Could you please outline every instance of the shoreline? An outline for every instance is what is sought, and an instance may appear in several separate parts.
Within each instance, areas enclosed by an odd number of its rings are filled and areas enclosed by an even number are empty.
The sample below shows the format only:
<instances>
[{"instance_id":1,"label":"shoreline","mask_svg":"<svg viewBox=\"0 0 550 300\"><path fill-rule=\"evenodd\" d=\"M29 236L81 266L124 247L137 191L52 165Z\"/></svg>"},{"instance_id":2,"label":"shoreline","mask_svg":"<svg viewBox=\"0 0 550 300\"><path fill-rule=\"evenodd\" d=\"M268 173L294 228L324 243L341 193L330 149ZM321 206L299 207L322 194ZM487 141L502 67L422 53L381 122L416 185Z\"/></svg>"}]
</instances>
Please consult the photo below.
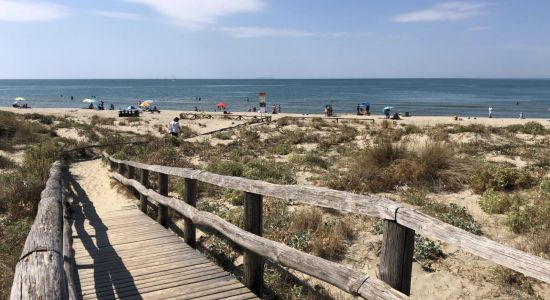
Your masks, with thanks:
<instances>
[{"instance_id":1,"label":"shoreline","mask_svg":"<svg viewBox=\"0 0 550 300\"><path fill-rule=\"evenodd\" d=\"M405 117L400 120L388 120L398 124L422 126L429 126L441 124L461 124L466 125L475 124L479 124L497 127L503 127L511 125L524 124L533 121L540 123L546 127L550 127L550 119L536 118L528 118L524 119L514 118L491 118L485 117L471 118L469 119L461 116L462 120L454 120L452 116L423 116L416 115L409 117ZM47 114L56 116L85 117L89 117L96 115L103 117L111 117L118 118L118 110L102 110L104 111L74 108L40 108L20 109L8 107L0 107L0 111L6 111L23 114L34 113ZM283 117L302 118L312 118L333 119L344 118L348 121L363 120L374 120L374 122L379 123L387 119L382 115L359 116L352 114L342 114L332 117L327 117L322 114L310 114L288 113L284 113L277 114L265 114L272 117L274 121ZM161 113L145 113L140 116L144 119L153 119L168 123L173 118L179 116L180 113L195 113L194 111L174 110L161 110ZM231 112L231 115L260 116L259 112ZM202 112L202 113L220 117L224 115L222 112ZM200 119L207 121L220 120L218 119ZM181 120L184 123L188 120Z\"/></svg>"}]
</instances>

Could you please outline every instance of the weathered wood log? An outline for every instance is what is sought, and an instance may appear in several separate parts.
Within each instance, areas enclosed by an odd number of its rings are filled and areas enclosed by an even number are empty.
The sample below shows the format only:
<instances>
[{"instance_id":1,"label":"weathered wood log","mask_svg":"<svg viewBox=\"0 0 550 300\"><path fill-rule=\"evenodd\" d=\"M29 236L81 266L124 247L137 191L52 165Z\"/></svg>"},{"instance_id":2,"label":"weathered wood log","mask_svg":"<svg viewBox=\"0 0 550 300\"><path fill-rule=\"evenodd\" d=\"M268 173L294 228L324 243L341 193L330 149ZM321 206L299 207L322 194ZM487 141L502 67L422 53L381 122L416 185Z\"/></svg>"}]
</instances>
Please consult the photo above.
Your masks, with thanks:
<instances>
[{"instance_id":1,"label":"weathered wood log","mask_svg":"<svg viewBox=\"0 0 550 300\"><path fill-rule=\"evenodd\" d=\"M248 287L252 292L260 297L262 296L264 268L264 261L263 257L249 250L244 250L243 271L244 269L244 285ZM244 230L258 236L262 236L262 229L263 219L262 215L263 207L263 200L261 195L249 193L245 193L244 210Z\"/></svg>"},{"instance_id":2,"label":"weathered wood log","mask_svg":"<svg viewBox=\"0 0 550 300\"><path fill-rule=\"evenodd\" d=\"M127 162L137 167L154 171L161 171L170 175L194 179L219 186L263 195L290 201L328 208L343 212L348 212L372 216L390 220L396 220L396 215L401 215L401 219L396 222L414 230L418 233L437 239L458 247L464 251L477 255L497 264L504 266L534 278L550 283L550 261L472 234L414 210L402 208L399 204L385 198L373 196L359 195L322 188L290 185L279 185L241 178L218 175L202 171L180 168L175 168L144 164L133 162ZM115 162L120 162L105 153L104 156Z\"/></svg>"},{"instance_id":3,"label":"weathered wood log","mask_svg":"<svg viewBox=\"0 0 550 300\"><path fill-rule=\"evenodd\" d=\"M198 184L197 180L191 179L185 179L185 202L191 206L196 207L197 198L198 190ZM196 228L192 221L188 218L184 217L184 238L186 243L191 247L195 248L196 244Z\"/></svg>"},{"instance_id":4,"label":"weathered wood log","mask_svg":"<svg viewBox=\"0 0 550 300\"><path fill-rule=\"evenodd\" d=\"M63 238L62 199L62 162L55 162L50 169L49 179L47 180L45 189L42 191L37 213L35 220L28 235L21 255L16 267L10 299L67 299L66 284L63 266Z\"/></svg>"},{"instance_id":5,"label":"weathered wood log","mask_svg":"<svg viewBox=\"0 0 550 300\"><path fill-rule=\"evenodd\" d=\"M160 203L158 205L158 211L157 220L162 226L167 227L168 225L168 208L167 206ZM158 177L158 184L159 194L165 196L169 195L168 194L168 175L159 172Z\"/></svg>"},{"instance_id":6,"label":"weathered wood log","mask_svg":"<svg viewBox=\"0 0 550 300\"><path fill-rule=\"evenodd\" d=\"M141 193L163 205L170 207L180 214L192 220L194 224L208 227L220 233L233 242L248 250L264 257L274 262L309 275L331 284L349 293L369 299L407 299L407 296L393 289L382 281L368 275L330 261L302 252L280 243L272 241L248 232L232 224L209 212L200 211L184 202L161 195L152 190L146 188L137 181L125 178L117 173L112 176L124 185L133 187Z\"/></svg>"},{"instance_id":7,"label":"weathered wood log","mask_svg":"<svg viewBox=\"0 0 550 300\"><path fill-rule=\"evenodd\" d=\"M380 273L380 278L389 285L407 295L410 295L411 280L413 257L415 231L398 224L394 221L388 220L384 220L382 249L380 265L379 269Z\"/></svg>"},{"instance_id":8,"label":"weathered wood log","mask_svg":"<svg viewBox=\"0 0 550 300\"><path fill-rule=\"evenodd\" d=\"M261 181L229 176L225 176L202 171L183 168L168 167L155 165L150 165L129 161L123 161L112 158L106 153L103 154L114 162L127 164L142 169L146 169L152 172L156 172L179 177L193 179L218 186L285 200L300 203L328 208L340 211L367 215L391 220L395 220L395 214L400 205L392 201L379 196L365 195L359 195L347 192L331 190L326 188L295 185L282 185L269 183Z\"/></svg>"},{"instance_id":9,"label":"weathered wood log","mask_svg":"<svg viewBox=\"0 0 550 300\"><path fill-rule=\"evenodd\" d=\"M509 268L528 276L550 283L550 261L498 243L482 236L478 236L443 222L413 209L402 208L397 211L397 223L412 229L422 235L455 245L463 250L484 258L495 263Z\"/></svg>"}]
</instances>

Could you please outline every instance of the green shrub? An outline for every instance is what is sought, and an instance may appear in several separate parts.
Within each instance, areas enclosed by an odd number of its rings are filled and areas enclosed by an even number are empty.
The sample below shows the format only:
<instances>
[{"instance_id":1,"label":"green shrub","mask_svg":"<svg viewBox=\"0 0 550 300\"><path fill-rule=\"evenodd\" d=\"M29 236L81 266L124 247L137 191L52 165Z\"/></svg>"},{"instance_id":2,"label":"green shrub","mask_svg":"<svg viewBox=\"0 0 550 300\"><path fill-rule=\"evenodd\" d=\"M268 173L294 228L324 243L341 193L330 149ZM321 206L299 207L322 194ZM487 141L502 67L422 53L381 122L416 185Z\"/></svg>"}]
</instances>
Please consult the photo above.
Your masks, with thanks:
<instances>
[{"instance_id":1,"label":"green shrub","mask_svg":"<svg viewBox=\"0 0 550 300\"><path fill-rule=\"evenodd\" d=\"M287 155L291 153L294 149L294 146L289 144L283 143L279 143L268 149L274 154L283 155Z\"/></svg>"},{"instance_id":2,"label":"green shrub","mask_svg":"<svg viewBox=\"0 0 550 300\"><path fill-rule=\"evenodd\" d=\"M441 220L442 221L477 235L479 235L482 233L481 228L481 224L474 219L472 215L468 212L466 208L455 204L454 203L444 204L437 202L431 202L422 208L423 211Z\"/></svg>"},{"instance_id":3,"label":"green shrub","mask_svg":"<svg viewBox=\"0 0 550 300\"><path fill-rule=\"evenodd\" d=\"M542 194L547 196L550 197L550 179L548 178L542 180L539 187Z\"/></svg>"},{"instance_id":4,"label":"green shrub","mask_svg":"<svg viewBox=\"0 0 550 300\"><path fill-rule=\"evenodd\" d=\"M482 193L488 189L492 189L496 191L509 191L520 188L528 188L535 182L534 178L525 170L512 167L506 167L502 166L485 164L476 168L476 171L470 179L470 185L475 192Z\"/></svg>"},{"instance_id":5,"label":"green shrub","mask_svg":"<svg viewBox=\"0 0 550 300\"><path fill-rule=\"evenodd\" d=\"M439 243L433 241L417 234L415 236L414 255L414 259L417 261L435 260L446 257L442 250Z\"/></svg>"},{"instance_id":6,"label":"green shrub","mask_svg":"<svg viewBox=\"0 0 550 300\"><path fill-rule=\"evenodd\" d=\"M529 204L525 205L519 205L519 204L511 207L506 219L505 223L513 232L518 233L523 233L529 231L533 225L536 212L534 206Z\"/></svg>"},{"instance_id":7,"label":"green shrub","mask_svg":"<svg viewBox=\"0 0 550 300\"><path fill-rule=\"evenodd\" d=\"M545 134L546 130L544 126L543 125L539 123L534 121L531 121L524 124L522 132L529 134L537 135L541 134Z\"/></svg>"},{"instance_id":8,"label":"green shrub","mask_svg":"<svg viewBox=\"0 0 550 300\"><path fill-rule=\"evenodd\" d=\"M46 125L50 125L53 124L53 118L52 116L44 115L36 113L31 113L33 114L25 114L24 117L26 119L37 120L41 123Z\"/></svg>"},{"instance_id":9,"label":"green shrub","mask_svg":"<svg viewBox=\"0 0 550 300\"><path fill-rule=\"evenodd\" d=\"M8 158L1 155L0 156L0 169L12 169L16 167L17 165L14 161Z\"/></svg>"},{"instance_id":10,"label":"green shrub","mask_svg":"<svg viewBox=\"0 0 550 300\"><path fill-rule=\"evenodd\" d=\"M318 167L324 169L328 169L329 165L327 161L321 157L322 156L318 153L310 151L309 151L304 154L300 155L301 154L294 154L290 155L288 159L291 163L300 165L304 166L308 168L313 168Z\"/></svg>"},{"instance_id":11,"label":"green shrub","mask_svg":"<svg viewBox=\"0 0 550 300\"><path fill-rule=\"evenodd\" d=\"M404 202L414 205L419 206L423 206L427 204L428 203L428 199L426 197L426 193L425 191L421 189L410 188L402 192L402 198Z\"/></svg>"},{"instance_id":12,"label":"green shrub","mask_svg":"<svg viewBox=\"0 0 550 300\"><path fill-rule=\"evenodd\" d=\"M241 191L230 189L224 189L223 194L223 198L226 200L230 201L231 204L237 206L242 206L244 203L244 193Z\"/></svg>"},{"instance_id":13,"label":"green shrub","mask_svg":"<svg viewBox=\"0 0 550 300\"><path fill-rule=\"evenodd\" d=\"M61 147L57 143L51 142L45 142L30 147L25 151L22 166L22 172L26 177L28 179L37 179L45 182L48 178L50 169L53 163L58 160L61 159L62 153Z\"/></svg>"},{"instance_id":14,"label":"green shrub","mask_svg":"<svg viewBox=\"0 0 550 300\"><path fill-rule=\"evenodd\" d=\"M270 160L256 159L247 163L243 171L242 176L250 179L261 180L267 181L272 183L287 184L295 184L296 180L295 175L292 169L288 164L269 161Z\"/></svg>"},{"instance_id":15,"label":"green shrub","mask_svg":"<svg viewBox=\"0 0 550 300\"><path fill-rule=\"evenodd\" d=\"M415 125L411 124L408 124L403 127L403 132L408 135L409 134L419 134L423 132L423 130L419 127Z\"/></svg>"},{"instance_id":16,"label":"green shrub","mask_svg":"<svg viewBox=\"0 0 550 300\"><path fill-rule=\"evenodd\" d=\"M97 115L93 115L91 119L91 125L105 125L109 126L110 125L114 125L115 119L116 118L109 117L107 118L101 117Z\"/></svg>"},{"instance_id":17,"label":"green shrub","mask_svg":"<svg viewBox=\"0 0 550 300\"><path fill-rule=\"evenodd\" d=\"M494 278L500 285L509 296L516 299L541 299L543 298L537 295L533 286L535 282L534 280L520 273L507 268L499 266L495 268L494 273Z\"/></svg>"},{"instance_id":18,"label":"green shrub","mask_svg":"<svg viewBox=\"0 0 550 300\"><path fill-rule=\"evenodd\" d=\"M236 176L240 177L243 176L244 168L243 164L238 162L223 160L216 160L209 163L206 170L217 174L229 176Z\"/></svg>"},{"instance_id":19,"label":"green shrub","mask_svg":"<svg viewBox=\"0 0 550 300\"><path fill-rule=\"evenodd\" d=\"M231 140L231 139L233 135L233 131L221 131L216 133L215 133L211 136L213 137L222 140Z\"/></svg>"},{"instance_id":20,"label":"green shrub","mask_svg":"<svg viewBox=\"0 0 550 300\"><path fill-rule=\"evenodd\" d=\"M503 197L492 189L487 189L479 199L478 203L481 209L485 212L491 214L501 214L506 212L510 207L510 203L506 197Z\"/></svg>"}]
</instances>

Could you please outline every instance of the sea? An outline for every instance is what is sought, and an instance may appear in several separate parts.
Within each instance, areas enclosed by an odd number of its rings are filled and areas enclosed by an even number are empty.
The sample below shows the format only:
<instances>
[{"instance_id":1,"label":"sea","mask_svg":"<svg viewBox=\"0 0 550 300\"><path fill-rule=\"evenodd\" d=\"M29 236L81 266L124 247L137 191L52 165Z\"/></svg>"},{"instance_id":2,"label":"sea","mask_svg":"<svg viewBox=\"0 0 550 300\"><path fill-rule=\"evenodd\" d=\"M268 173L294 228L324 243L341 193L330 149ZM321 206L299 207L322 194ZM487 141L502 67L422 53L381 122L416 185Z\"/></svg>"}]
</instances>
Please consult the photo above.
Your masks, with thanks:
<instances>
[{"instance_id":1,"label":"sea","mask_svg":"<svg viewBox=\"0 0 550 300\"><path fill-rule=\"evenodd\" d=\"M517 118L522 111L525 118L550 118L550 79L106 79L76 80L0 80L0 106L11 106L15 97L23 97L31 107L44 108L60 107L65 108L82 108L86 106L81 100L92 97L104 101L107 108L111 103L117 108L124 108L145 100L152 100L159 109L190 110L197 108L204 111L215 111L217 103L224 102L230 111L246 111L253 106L258 107L259 92L266 92L267 110L273 105L281 106L282 112L307 114L322 113L326 104L332 105L334 113L355 113L358 102L368 102L373 114L382 114L383 108L387 106L393 107L392 113L397 112L427 116L440 115L444 116L479 117L488 115L488 107L493 107L493 117Z\"/></svg>"}]
</instances>

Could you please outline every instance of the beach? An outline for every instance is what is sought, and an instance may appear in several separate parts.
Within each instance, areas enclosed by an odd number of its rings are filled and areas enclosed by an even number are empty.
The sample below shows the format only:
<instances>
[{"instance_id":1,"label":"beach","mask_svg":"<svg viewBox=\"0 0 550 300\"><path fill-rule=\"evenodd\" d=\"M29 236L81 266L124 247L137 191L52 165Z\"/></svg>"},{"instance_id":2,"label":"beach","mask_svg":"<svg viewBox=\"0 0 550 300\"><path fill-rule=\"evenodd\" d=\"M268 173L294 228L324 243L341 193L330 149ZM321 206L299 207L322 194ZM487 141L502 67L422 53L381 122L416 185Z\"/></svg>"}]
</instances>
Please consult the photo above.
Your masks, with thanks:
<instances>
[{"instance_id":1,"label":"beach","mask_svg":"<svg viewBox=\"0 0 550 300\"><path fill-rule=\"evenodd\" d=\"M239 115L260 117L261 113L243 112L233 112L227 116L220 112L201 112L173 110L162 110L161 113L141 113L140 118L141 122L137 124L128 124L124 123L109 126L109 128L121 131L129 131L142 134L148 133L159 136L166 133L158 129L160 125L164 129L176 117L182 113L186 114L211 115L212 119L200 118L192 120L184 119L179 121L181 125L188 126L198 134L202 135L225 128L246 123L246 121L233 119ZM516 118L492 118L484 117L467 119L463 117L459 120L454 120L453 116L413 116L404 117L400 120L387 120L397 124L423 126L433 126L441 124L457 124L464 125L477 124L496 127L504 127L518 124L522 125L534 121L550 129L550 120L539 118L520 119ZM94 115L105 118L114 118L120 122L126 118L118 118L118 110L102 110L55 108L39 108L23 109L0 107L0 110L23 114L37 113L61 117L67 117L84 123L89 122ZM321 114L278 113L280 114L264 114L272 117L273 121L286 117L301 119L320 118L343 124L353 122L365 122L365 124L380 123L387 119L382 115L359 116L350 114L342 114L332 117L327 117ZM224 116L232 118L224 118Z\"/></svg>"}]
</instances>

